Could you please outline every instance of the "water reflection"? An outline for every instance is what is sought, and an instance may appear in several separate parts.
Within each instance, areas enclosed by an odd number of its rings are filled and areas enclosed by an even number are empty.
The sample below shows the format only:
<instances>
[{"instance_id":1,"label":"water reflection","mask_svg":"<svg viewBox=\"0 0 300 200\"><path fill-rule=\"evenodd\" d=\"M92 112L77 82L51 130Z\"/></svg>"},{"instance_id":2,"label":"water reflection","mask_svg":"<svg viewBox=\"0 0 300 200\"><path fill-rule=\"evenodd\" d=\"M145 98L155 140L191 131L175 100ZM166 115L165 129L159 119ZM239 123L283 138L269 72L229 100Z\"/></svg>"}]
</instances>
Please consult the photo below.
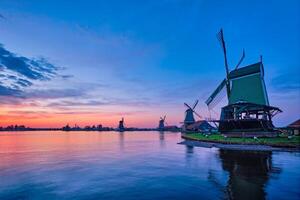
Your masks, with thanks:
<instances>
[{"instance_id":1,"label":"water reflection","mask_svg":"<svg viewBox=\"0 0 300 200\"><path fill-rule=\"evenodd\" d=\"M163 131L159 131L159 132L158 136L159 134L160 147L164 147L165 145L165 132Z\"/></svg>"},{"instance_id":2,"label":"water reflection","mask_svg":"<svg viewBox=\"0 0 300 200\"><path fill-rule=\"evenodd\" d=\"M165 135L164 131L159 131L159 139L160 141L164 141L165 138L164 133Z\"/></svg>"},{"instance_id":3,"label":"water reflection","mask_svg":"<svg viewBox=\"0 0 300 200\"><path fill-rule=\"evenodd\" d=\"M118 133L119 137L119 142L120 150L124 150L124 138L125 140L124 132L120 132Z\"/></svg>"},{"instance_id":4,"label":"water reflection","mask_svg":"<svg viewBox=\"0 0 300 200\"><path fill-rule=\"evenodd\" d=\"M185 161L187 166L189 167L193 166L193 158L194 160L193 156L194 152L194 147L192 146L185 145L185 157L186 161Z\"/></svg>"},{"instance_id":5,"label":"water reflection","mask_svg":"<svg viewBox=\"0 0 300 200\"><path fill-rule=\"evenodd\" d=\"M192 146L186 145L186 155L187 157L191 157L194 152L194 147Z\"/></svg>"},{"instance_id":6,"label":"water reflection","mask_svg":"<svg viewBox=\"0 0 300 200\"><path fill-rule=\"evenodd\" d=\"M219 150L219 156L222 162L222 168L229 172L229 177L226 188L225 193L228 199L241 199L245 200L250 199L266 199L266 194L265 189L271 173L279 173L280 169L272 168L272 152L264 152L243 151L223 150Z\"/></svg>"}]
</instances>

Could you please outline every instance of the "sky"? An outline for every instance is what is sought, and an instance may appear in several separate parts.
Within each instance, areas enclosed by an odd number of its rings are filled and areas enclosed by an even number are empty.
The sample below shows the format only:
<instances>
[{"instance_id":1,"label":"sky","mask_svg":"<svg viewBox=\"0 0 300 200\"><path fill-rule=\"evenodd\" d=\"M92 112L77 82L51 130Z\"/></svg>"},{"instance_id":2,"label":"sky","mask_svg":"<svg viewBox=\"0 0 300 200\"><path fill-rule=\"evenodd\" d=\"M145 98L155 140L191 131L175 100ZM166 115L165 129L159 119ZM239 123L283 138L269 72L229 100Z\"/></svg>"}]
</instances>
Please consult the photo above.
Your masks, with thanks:
<instances>
[{"instance_id":1,"label":"sky","mask_svg":"<svg viewBox=\"0 0 300 200\"><path fill-rule=\"evenodd\" d=\"M160 116L167 115L167 125L179 125L183 121L185 109L184 103L193 104L195 100L200 99L196 111L203 117L219 118L220 108L226 104L226 99L210 112L204 102L225 76L225 71L222 51L215 35L223 28L227 48L229 65L232 70L236 66L244 47L246 54L242 66L257 62L262 54L265 71L265 80L270 104L284 110L273 119L276 126L284 126L300 118L300 2L296 0L268 0L264 1L256 0L243 1L227 0L129 0L123 1L112 0L108 1L84 0L71 1L51 0L0 0L0 126L15 124L22 124L32 127L61 127L66 124L83 126L97 124L115 127L123 116L127 127L156 127Z\"/></svg>"}]
</instances>

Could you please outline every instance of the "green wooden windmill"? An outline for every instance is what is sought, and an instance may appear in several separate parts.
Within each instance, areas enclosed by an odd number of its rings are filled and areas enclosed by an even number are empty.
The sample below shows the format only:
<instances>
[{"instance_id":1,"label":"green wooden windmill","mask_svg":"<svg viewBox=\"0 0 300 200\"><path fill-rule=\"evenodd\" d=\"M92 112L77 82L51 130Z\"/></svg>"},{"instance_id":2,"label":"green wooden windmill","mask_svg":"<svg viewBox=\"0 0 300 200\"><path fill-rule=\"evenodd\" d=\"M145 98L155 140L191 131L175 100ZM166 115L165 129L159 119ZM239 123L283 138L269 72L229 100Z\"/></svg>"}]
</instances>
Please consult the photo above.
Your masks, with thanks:
<instances>
[{"instance_id":1,"label":"green wooden windmill","mask_svg":"<svg viewBox=\"0 0 300 200\"><path fill-rule=\"evenodd\" d=\"M208 106L210 110L212 108L221 100L220 95L225 87L228 100L228 105L222 108L220 119L215 121L219 123L219 131L224 134L228 134L230 136L272 136L276 135L276 130L272 122L272 119L277 113L282 112L279 108L270 106L269 103L267 92L264 80L264 65L263 67L262 57L259 62L240 68L239 67L245 56L244 50L240 60L234 70L230 71L228 66L226 48L222 29L217 35L223 49L225 64L226 74L225 78L205 102Z\"/></svg>"}]
</instances>

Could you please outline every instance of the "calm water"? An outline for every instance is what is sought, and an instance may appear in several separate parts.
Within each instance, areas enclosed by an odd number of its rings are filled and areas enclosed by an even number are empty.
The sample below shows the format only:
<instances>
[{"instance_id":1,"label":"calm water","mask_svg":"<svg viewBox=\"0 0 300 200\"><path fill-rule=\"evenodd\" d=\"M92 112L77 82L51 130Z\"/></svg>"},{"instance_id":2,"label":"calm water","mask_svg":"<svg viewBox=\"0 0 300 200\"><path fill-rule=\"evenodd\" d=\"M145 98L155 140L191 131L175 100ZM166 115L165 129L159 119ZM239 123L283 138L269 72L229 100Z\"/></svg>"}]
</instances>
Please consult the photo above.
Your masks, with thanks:
<instances>
[{"instance_id":1,"label":"calm water","mask_svg":"<svg viewBox=\"0 0 300 200\"><path fill-rule=\"evenodd\" d=\"M90 199L135 199L140 200L147 199L151 200L164 199L294 199L300 199L300 153L274 152L243 152L227 151L197 147L193 148L177 144L181 139L179 133L139 132L120 133L106 132L99 133L95 132L26 132L24 133L0 133L0 199Z\"/></svg>"}]
</instances>

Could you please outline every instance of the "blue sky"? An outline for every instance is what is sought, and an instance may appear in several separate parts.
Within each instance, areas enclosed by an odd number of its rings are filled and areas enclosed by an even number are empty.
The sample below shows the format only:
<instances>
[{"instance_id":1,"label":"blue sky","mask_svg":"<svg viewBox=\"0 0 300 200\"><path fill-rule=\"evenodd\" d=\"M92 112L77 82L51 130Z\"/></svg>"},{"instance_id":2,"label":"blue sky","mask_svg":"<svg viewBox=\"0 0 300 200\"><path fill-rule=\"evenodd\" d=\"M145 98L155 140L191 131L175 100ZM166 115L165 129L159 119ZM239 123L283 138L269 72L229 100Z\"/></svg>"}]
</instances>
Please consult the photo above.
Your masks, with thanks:
<instances>
[{"instance_id":1,"label":"blue sky","mask_svg":"<svg viewBox=\"0 0 300 200\"><path fill-rule=\"evenodd\" d=\"M31 63L40 74L38 78L27 77L13 70L1 70L5 77L0 78L0 92L2 117L10 115L9 120L28 117L28 123L34 120L33 126L41 125L46 126L41 118L50 119L50 125L55 126L67 123L87 124L87 118L93 123L103 122L113 126L114 121L122 116L127 117L128 126L156 126L158 117L167 114L169 124L178 124L183 118L185 108L183 102L191 103L196 99L201 100L197 111L204 116L209 115L204 102L209 95L225 75L222 53L215 34L223 27L227 44L229 63L232 69L237 62L244 47L247 54L243 65L259 61L259 56L263 55L265 70L265 77L270 103L281 108L284 112L274 119L277 125L284 125L300 117L300 81L298 77L300 70L300 2L296 0L284 1L211 1L201 0L103 1L76 1L0 0L0 41L2 48L18 58L23 57L27 59L43 63L47 70ZM58 123L53 114L63 115L64 120ZM217 107L212 117L218 117L219 110ZM8 78L8 74L19 78ZM8 88L13 90L13 94L8 92ZM74 119L74 115L83 116Z\"/></svg>"}]
</instances>

